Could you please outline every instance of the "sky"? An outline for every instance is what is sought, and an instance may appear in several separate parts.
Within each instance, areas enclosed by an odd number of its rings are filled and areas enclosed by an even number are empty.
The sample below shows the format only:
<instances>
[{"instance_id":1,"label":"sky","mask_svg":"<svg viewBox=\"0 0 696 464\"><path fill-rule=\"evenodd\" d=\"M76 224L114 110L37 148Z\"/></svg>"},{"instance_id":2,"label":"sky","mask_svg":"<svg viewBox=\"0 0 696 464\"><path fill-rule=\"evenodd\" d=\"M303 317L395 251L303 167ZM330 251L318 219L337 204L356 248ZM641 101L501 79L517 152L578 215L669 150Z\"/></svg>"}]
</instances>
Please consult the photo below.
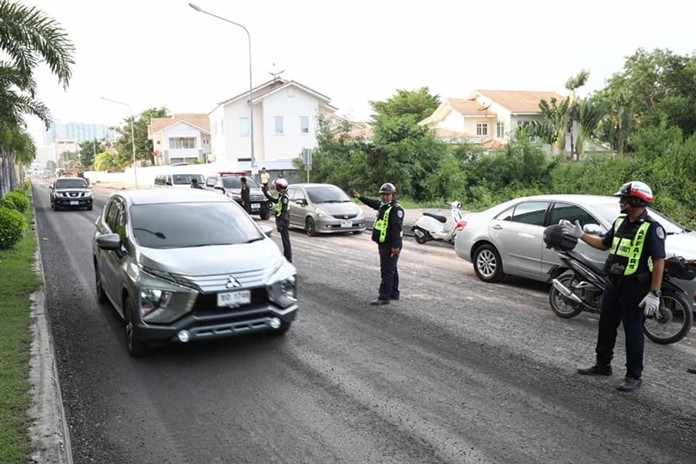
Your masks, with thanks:
<instances>
[{"instance_id":1,"label":"sky","mask_svg":"<svg viewBox=\"0 0 696 464\"><path fill-rule=\"evenodd\" d=\"M372 113L369 101L385 101L401 90L417 90L424 87L441 98L468 98L475 89L555 91L566 95L565 82L586 68L591 74L580 95L601 89L609 77L621 71L627 57L641 48L651 51L659 47L684 56L696 53L695 3L678 0L590 0L571 2L560 0L498 0L494 1L432 0L428 2L403 0L298 0L290 1L268 0L194 0L194 4L211 13L243 25L250 32L252 81L255 87L271 79L271 73L282 71L281 77L298 82L328 97L341 115L354 120L367 120ZM220 102L249 90L249 42L242 28L190 8L188 0L21 0L25 5L38 7L63 27L75 46L75 63L69 87L66 91L45 66L37 69L38 99L47 104L54 120L69 123L120 125L130 114L127 106L107 102L102 97L127 103L135 115L151 108L165 107L172 113L209 113ZM35 118L26 119L37 144L42 144L41 125Z\"/></svg>"}]
</instances>

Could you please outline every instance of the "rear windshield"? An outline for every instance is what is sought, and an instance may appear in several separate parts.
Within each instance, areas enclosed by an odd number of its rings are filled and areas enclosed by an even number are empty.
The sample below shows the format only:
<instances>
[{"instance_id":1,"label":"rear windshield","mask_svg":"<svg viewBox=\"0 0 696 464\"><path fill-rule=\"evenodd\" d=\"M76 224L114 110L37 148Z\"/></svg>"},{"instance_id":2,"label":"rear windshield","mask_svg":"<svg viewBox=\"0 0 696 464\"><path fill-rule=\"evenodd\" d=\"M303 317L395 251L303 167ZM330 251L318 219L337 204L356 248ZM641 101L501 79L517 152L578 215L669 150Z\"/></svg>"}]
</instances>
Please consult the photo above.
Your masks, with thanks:
<instances>
[{"instance_id":1,"label":"rear windshield","mask_svg":"<svg viewBox=\"0 0 696 464\"><path fill-rule=\"evenodd\" d=\"M57 179L55 183L55 188L87 188L88 186L86 180L82 179Z\"/></svg>"},{"instance_id":2,"label":"rear windshield","mask_svg":"<svg viewBox=\"0 0 696 464\"><path fill-rule=\"evenodd\" d=\"M202 174L173 174L172 179L173 185L187 185L191 184L193 178L195 178L200 185L204 185L205 179Z\"/></svg>"},{"instance_id":3,"label":"rear windshield","mask_svg":"<svg viewBox=\"0 0 696 464\"><path fill-rule=\"evenodd\" d=\"M131 223L136 240L141 246L151 248L178 248L240 244L262 239L263 235L255 225L254 221L242 210L232 202L220 202L200 203L196 202L160 205L135 205L130 208Z\"/></svg>"}]
</instances>

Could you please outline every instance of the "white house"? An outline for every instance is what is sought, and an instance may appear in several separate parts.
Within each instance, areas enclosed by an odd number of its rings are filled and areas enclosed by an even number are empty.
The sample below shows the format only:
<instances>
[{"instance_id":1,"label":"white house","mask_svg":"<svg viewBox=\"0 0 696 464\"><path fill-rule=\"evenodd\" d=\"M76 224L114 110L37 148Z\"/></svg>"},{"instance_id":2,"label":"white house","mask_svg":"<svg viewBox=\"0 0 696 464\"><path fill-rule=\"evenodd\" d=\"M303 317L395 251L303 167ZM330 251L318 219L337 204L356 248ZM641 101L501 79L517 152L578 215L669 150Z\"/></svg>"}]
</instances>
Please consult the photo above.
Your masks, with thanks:
<instances>
[{"instance_id":1,"label":"white house","mask_svg":"<svg viewBox=\"0 0 696 464\"><path fill-rule=\"evenodd\" d=\"M490 148L495 148L508 142L511 131L520 126L528 125L533 121L542 119L542 113L538 104L542 100L549 102L554 98L560 101L566 98L555 92L545 91L513 91L491 90L477 90L467 99L456 99L452 98L444 100L430 116L418 124L432 126L441 138L451 140L461 139L480 143Z\"/></svg>"},{"instance_id":2,"label":"white house","mask_svg":"<svg viewBox=\"0 0 696 464\"><path fill-rule=\"evenodd\" d=\"M176 114L166 118L152 118L148 127L148 138L153 141L153 152L155 165L167 165L197 161L206 162L211 151L210 136L210 124L207 114Z\"/></svg>"},{"instance_id":3,"label":"white house","mask_svg":"<svg viewBox=\"0 0 696 464\"><path fill-rule=\"evenodd\" d=\"M273 79L252 89L253 111L254 159L253 172L257 171L264 166L271 170L293 169L292 160L298 157L306 147L310 149L316 147L316 124L317 114L334 115L338 109L330 105L330 98L295 81L283 79L277 76ZM245 170L252 170L251 161L251 126L248 91L220 103L209 114L211 133L211 157L217 164L235 164Z\"/></svg>"}]
</instances>

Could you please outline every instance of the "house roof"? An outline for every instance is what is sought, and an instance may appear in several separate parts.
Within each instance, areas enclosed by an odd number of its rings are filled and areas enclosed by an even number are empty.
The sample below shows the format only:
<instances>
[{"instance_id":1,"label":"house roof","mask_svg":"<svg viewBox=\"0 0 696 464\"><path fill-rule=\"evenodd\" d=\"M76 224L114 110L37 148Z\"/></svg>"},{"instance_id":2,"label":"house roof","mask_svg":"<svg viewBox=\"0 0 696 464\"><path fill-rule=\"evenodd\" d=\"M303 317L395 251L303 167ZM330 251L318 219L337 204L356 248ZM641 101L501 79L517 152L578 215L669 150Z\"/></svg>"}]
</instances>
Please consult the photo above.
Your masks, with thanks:
<instances>
[{"instance_id":1,"label":"house roof","mask_svg":"<svg viewBox=\"0 0 696 464\"><path fill-rule=\"evenodd\" d=\"M466 99L456 99L452 98L445 101L455 110L463 115L477 116L486 115L495 115L495 113L491 111L486 111L486 108L478 102L474 100Z\"/></svg>"},{"instance_id":2,"label":"house roof","mask_svg":"<svg viewBox=\"0 0 696 464\"><path fill-rule=\"evenodd\" d=\"M496 90L476 90L470 98L478 100L481 96L485 97L489 100L498 104L509 110L513 113L540 113L539 103L542 99L548 101L554 98L560 101L566 98L556 92L548 91L518 91Z\"/></svg>"},{"instance_id":3,"label":"house roof","mask_svg":"<svg viewBox=\"0 0 696 464\"><path fill-rule=\"evenodd\" d=\"M149 134L152 135L162 131L180 122L185 122L205 132L210 132L210 122L207 114L185 113L180 114L175 114L169 117L163 118L152 118L148 126Z\"/></svg>"},{"instance_id":4,"label":"house roof","mask_svg":"<svg viewBox=\"0 0 696 464\"><path fill-rule=\"evenodd\" d=\"M275 78L256 87L251 90L253 100L256 102L283 89L293 86L313 96L321 101L325 107L333 111L339 110L329 104L330 98L293 80L286 80L276 76ZM215 108L243 99L248 101L250 91L246 91L233 97L218 103Z\"/></svg>"}]
</instances>

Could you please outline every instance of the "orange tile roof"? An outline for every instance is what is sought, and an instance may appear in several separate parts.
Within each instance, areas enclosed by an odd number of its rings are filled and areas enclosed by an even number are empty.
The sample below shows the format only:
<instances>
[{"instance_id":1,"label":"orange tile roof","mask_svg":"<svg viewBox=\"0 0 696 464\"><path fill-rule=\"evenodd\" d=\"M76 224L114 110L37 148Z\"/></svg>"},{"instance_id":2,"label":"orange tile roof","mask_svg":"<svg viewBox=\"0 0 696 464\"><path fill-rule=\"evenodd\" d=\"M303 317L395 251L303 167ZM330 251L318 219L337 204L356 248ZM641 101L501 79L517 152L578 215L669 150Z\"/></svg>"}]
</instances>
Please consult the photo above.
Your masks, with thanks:
<instances>
[{"instance_id":1,"label":"orange tile roof","mask_svg":"<svg viewBox=\"0 0 696 464\"><path fill-rule=\"evenodd\" d=\"M484 107L478 102L474 100L466 99L460 99L450 98L445 101L455 110L463 115L478 116L485 115L483 116L495 115L495 113L491 111L486 111Z\"/></svg>"},{"instance_id":2,"label":"orange tile roof","mask_svg":"<svg viewBox=\"0 0 696 464\"><path fill-rule=\"evenodd\" d=\"M555 92L547 91L516 91L494 90L476 90L471 98L476 99L481 95L511 111L513 113L540 113L539 102L543 99L550 102L553 97L560 101L564 99L565 97Z\"/></svg>"},{"instance_id":3,"label":"orange tile roof","mask_svg":"<svg viewBox=\"0 0 696 464\"><path fill-rule=\"evenodd\" d=\"M183 114L175 114L169 117L163 118L152 118L149 125L149 129L150 135L157 133L178 122L184 121L205 131L210 133L210 123L208 114L181 113Z\"/></svg>"}]
</instances>

